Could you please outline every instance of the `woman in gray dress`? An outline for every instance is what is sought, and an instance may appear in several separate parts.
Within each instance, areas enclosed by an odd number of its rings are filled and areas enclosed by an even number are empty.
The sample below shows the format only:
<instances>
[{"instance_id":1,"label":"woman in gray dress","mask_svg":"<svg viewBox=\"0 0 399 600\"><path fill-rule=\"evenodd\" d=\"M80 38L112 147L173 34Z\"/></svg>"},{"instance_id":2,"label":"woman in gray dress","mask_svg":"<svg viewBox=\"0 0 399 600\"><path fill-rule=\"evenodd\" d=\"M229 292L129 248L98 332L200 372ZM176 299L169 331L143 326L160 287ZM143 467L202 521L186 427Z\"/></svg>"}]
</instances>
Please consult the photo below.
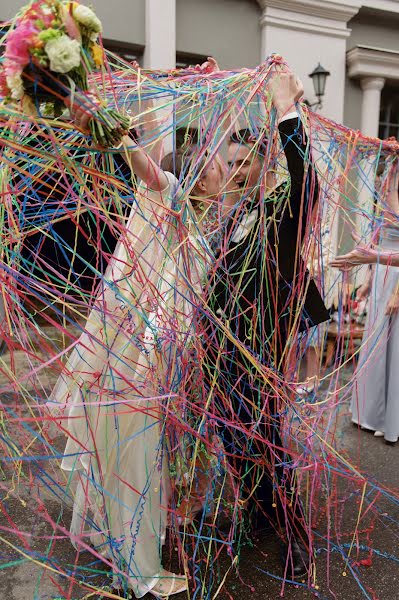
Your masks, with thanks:
<instances>
[{"instance_id":1,"label":"woman in gray dress","mask_svg":"<svg viewBox=\"0 0 399 600\"><path fill-rule=\"evenodd\" d=\"M397 442L399 435L399 318L398 314L399 302L399 267L377 263L369 273L368 281L358 290L358 299L370 294L369 305L362 346L355 378L351 405L352 421L365 429L374 431L376 436L383 436L388 444ZM382 253L399 253L399 226L398 175L397 171L390 177L379 247Z\"/></svg>"}]
</instances>

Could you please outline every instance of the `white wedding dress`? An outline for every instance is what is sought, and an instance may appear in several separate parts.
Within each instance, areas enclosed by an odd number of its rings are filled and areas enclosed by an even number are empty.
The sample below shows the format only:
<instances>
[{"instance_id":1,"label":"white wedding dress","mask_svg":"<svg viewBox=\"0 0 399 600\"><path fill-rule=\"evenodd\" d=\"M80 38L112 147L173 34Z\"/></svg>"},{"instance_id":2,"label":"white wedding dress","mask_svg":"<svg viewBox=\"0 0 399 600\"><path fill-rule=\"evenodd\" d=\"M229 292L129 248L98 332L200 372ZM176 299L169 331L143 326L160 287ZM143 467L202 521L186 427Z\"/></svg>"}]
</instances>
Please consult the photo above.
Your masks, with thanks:
<instances>
[{"instance_id":1,"label":"white wedding dress","mask_svg":"<svg viewBox=\"0 0 399 600\"><path fill-rule=\"evenodd\" d=\"M174 412L179 405L182 358L194 333L193 308L198 300L208 261L206 246L194 230L191 205L187 203L173 175L167 173L169 185L161 194L140 186L126 227L108 267L83 333L77 342L52 393L51 400L54 406L63 408L67 417L68 438L62 462L62 469L77 472L79 479L75 499L70 539L78 549L80 540L91 544L113 567L115 575L123 577L138 598L142 597L157 583L161 568L161 550L165 535L170 488L167 454L164 439L166 414ZM180 200L180 211L171 209Z\"/></svg>"}]
</instances>

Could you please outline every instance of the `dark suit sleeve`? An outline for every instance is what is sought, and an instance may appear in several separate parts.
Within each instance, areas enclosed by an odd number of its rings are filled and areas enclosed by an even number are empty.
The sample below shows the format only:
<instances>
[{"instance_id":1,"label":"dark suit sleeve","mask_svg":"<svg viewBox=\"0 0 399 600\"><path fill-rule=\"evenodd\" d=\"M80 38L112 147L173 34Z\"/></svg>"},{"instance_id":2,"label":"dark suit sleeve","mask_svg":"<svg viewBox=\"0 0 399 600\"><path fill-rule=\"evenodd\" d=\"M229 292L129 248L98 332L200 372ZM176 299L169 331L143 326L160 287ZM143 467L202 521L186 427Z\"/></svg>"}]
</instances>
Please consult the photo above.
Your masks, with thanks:
<instances>
[{"instance_id":1,"label":"dark suit sleeve","mask_svg":"<svg viewBox=\"0 0 399 600\"><path fill-rule=\"evenodd\" d=\"M304 235L308 221L317 202L319 193L318 178L312 164L311 157L310 148L304 128L299 117L283 121L279 126L279 133L284 153L286 157L291 183L291 188L289 201L290 206L285 209L283 219L289 219L291 222L291 227L295 227L302 240Z\"/></svg>"},{"instance_id":2,"label":"dark suit sleeve","mask_svg":"<svg viewBox=\"0 0 399 600\"><path fill-rule=\"evenodd\" d=\"M279 126L279 132L290 175L290 193L288 198L283 196L280 211L280 217L276 239L278 270L280 274L279 287L280 298L285 308L289 307L296 312L299 298L304 294L304 304L301 317L300 330L304 330L310 326L328 320L329 316L315 283L310 277L305 264L301 256L301 249L308 224L312 217L312 213L318 199L319 191L317 175L312 163L310 147L303 125L298 117L284 121Z\"/></svg>"}]
</instances>

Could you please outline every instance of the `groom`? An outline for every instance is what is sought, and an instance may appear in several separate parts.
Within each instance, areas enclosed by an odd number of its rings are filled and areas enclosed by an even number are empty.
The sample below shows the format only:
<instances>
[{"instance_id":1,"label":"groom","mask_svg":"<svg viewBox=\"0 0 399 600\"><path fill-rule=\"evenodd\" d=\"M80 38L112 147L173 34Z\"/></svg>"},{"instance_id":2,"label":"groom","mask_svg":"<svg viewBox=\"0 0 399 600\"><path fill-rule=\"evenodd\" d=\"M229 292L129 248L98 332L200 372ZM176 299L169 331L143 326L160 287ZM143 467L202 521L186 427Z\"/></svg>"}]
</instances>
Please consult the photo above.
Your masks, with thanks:
<instances>
[{"instance_id":1,"label":"groom","mask_svg":"<svg viewBox=\"0 0 399 600\"><path fill-rule=\"evenodd\" d=\"M296 104L303 92L302 85L293 74L285 72L278 75L273 82L272 98L277 117L280 142L287 163L289 179L277 187L271 169L270 158L265 156L265 142L258 144L246 129L231 137L229 147L229 168L242 199L227 227L224 245L217 258L215 271L208 288L207 299L210 315L207 320L204 371L218 407L225 450L233 472L241 483L241 502L250 511L252 528L260 530L271 523L281 539L282 559L288 580L302 578L310 571L312 563L306 522L296 487L294 470L280 434L281 400L259 374L253 363L265 365L281 376L288 338L328 319L328 313L314 282L308 274L300 251L318 195L317 176L310 162L308 141Z\"/></svg>"}]
</instances>

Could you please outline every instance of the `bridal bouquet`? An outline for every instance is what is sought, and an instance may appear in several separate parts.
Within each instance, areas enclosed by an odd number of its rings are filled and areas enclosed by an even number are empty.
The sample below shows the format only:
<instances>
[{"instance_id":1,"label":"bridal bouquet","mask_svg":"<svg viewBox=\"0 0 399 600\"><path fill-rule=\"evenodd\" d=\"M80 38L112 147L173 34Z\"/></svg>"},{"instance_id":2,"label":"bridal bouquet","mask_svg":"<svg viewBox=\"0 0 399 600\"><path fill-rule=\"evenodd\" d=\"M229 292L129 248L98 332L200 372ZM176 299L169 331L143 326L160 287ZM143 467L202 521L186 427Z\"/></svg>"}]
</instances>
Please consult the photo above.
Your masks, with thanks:
<instances>
[{"instance_id":1,"label":"bridal bouquet","mask_svg":"<svg viewBox=\"0 0 399 600\"><path fill-rule=\"evenodd\" d=\"M89 80L91 73L103 66L103 49L97 42L102 29L102 23L91 9L74 1L56 0L36 0L21 10L6 37L5 50L0 73L0 94L10 101L23 102L30 99L37 107L44 103L53 110L54 114L59 114L65 99L69 97L69 103L82 103L87 106L88 100L85 93L89 91ZM96 143L105 146L115 145L129 128L130 119L104 104L94 105L96 109L96 118L90 120L90 131Z\"/></svg>"}]
</instances>

